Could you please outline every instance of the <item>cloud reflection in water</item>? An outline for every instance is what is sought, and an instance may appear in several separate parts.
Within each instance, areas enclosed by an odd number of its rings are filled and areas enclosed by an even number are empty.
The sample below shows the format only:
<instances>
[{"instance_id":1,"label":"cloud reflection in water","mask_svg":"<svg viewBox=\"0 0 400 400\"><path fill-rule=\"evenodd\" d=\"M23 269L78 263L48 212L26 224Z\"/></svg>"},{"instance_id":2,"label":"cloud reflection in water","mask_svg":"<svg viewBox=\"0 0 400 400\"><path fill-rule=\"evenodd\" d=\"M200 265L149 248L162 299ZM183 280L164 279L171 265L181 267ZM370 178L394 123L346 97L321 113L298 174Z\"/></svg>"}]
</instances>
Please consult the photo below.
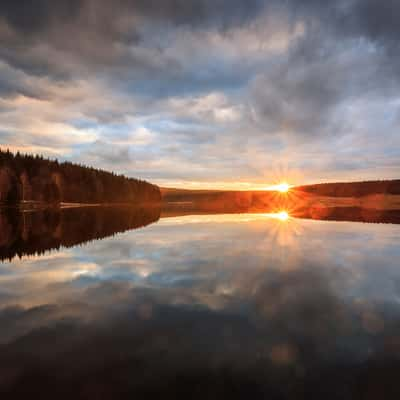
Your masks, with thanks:
<instances>
[{"instance_id":1,"label":"cloud reflection in water","mask_svg":"<svg viewBox=\"0 0 400 400\"><path fill-rule=\"evenodd\" d=\"M147 396L163 394L167 397L216 395L288 398L306 397L310 390L327 399L339 390L349 398L373 369L383 370L397 361L400 354L400 314L398 304L400 277L398 266L400 230L398 226L298 220L283 221L260 215L194 216L163 219L145 229L123 233L115 237L40 257L12 261L1 265L0 296L2 300L0 341L1 345L0 366L3 378L0 384L2 392L9 395L46 392L58 398L68 398L79 392L80 398L102 396L106 398L127 397L133 394ZM372 382L384 389L388 375L375 372ZM395 364L389 370L398 370Z\"/></svg>"}]
</instances>

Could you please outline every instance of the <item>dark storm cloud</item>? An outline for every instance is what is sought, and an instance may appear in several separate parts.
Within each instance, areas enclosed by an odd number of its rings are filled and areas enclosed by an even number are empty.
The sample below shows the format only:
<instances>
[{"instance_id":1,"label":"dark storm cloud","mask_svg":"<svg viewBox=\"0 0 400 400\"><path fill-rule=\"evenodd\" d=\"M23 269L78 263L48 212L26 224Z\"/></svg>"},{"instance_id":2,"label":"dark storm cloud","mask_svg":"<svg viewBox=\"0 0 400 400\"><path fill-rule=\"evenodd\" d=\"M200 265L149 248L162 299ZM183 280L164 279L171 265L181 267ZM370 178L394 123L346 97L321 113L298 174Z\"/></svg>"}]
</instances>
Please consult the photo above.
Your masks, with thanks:
<instances>
[{"instance_id":1,"label":"dark storm cloud","mask_svg":"<svg viewBox=\"0 0 400 400\"><path fill-rule=\"evenodd\" d=\"M400 14L400 3L394 1L380 2L372 0L348 0L329 2L314 0L307 0L303 2L290 1L288 11L293 25L299 22L304 23L304 35L293 43L285 56L259 75L253 83L251 93L256 120L265 132L283 132L300 140L335 134L339 135L353 128L343 116L343 108L358 99L372 102L378 98L396 98L400 84L400 50L397 40L400 36L400 29L395 16Z\"/></svg>"},{"instance_id":2,"label":"dark storm cloud","mask_svg":"<svg viewBox=\"0 0 400 400\"><path fill-rule=\"evenodd\" d=\"M135 167L143 171L155 166L150 176L170 178L190 174L200 180L214 175L214 171L227 171L231 176L247 170L252 177L271 166L257 164L254 157L238 160L228 154L228 149L235 152L238 145L247 150L247 155L256 151L274 153L277 140L284 151L292 145L313 144L317 153L330 152L337 144L331 139L351 135L361 149L383 129L392 138L397 125L389 115L399 113L399 106L396 102L400 87L400 30L396 18L400 13L400 5L397 1L351 0L324 1L320 0L249 0L131 0L14 1L6 0L0 3L0 94L2 115L8 114L1 128L20 132L23 118L27 119L23 127L31 126L33 120L47 120L47 133L57 121L83 131L86 123L93 135L87 142L107 142L110 146L106 148L94 144L90 157L107 167L116 161L121 172L131 173L123 166L137 160ZM125 132L152 124L158 142L145 149L121 148L113 125L117 121ZM61 149L69 158L81 161L87 155L77 134L73 147ZM23 103L24 109L13 115L8 111L21 106L11 102L20 95L43 101L40 105ZM27 148L47 147L42 136L26 133ZM210 93L224 97L224 102L211 103L207 97ZM199 122L204 135L197 133L192 122ZM360 127L365 119L372 123ZM376 124L371 122L371 115L375 115ZM273 162L272 155L265 163ZM176 124L183 127L176 132Z\"/></svg>"},{"instance_id":3,"label":"dark storm cloud","mask_svg":"<svg viewBox=\"0 0 400 400\"><path fill-rule=\"evenodd\" d=\"M341 0L330 2L315 0L307 0L294 7L295 15L300 16L308 23L309 32L315 34L308 38L309 51L305 55L322 55L325 49L323 41L313 43L316 34L320 39L329 36L333 40L340 40L349 39L369 42L373 46L370 51L383 51L387 61L400 61L400 50L398 43L400 36L400 29L397 18L400 14L400 3L395 0ZM357 42L354 42L353 46L357 47ZM398 76L398 68L394 73Z\"/></svg>"},{"instance_id":4,"label":"dark storm cloud","mask_svg":"<svg viewBox=\"0 0 400 400\"><path fill-rule=\"evenodd\" d=\"M219 80L223 80L223 73L212 75L205 79L188 73L175 61L168 57L164 48L155 49L147 56L142 52L128 51L127 45L145 43L150 32L157 32L161 27L182 26L188 29L228 29L253 20L265 11L273 16L286 14L293 25L299 21L305 23L306 33L302 41L301 52L289 60L295 66L299 57L310 58L328 50L323 38L364 38L388 49L388 55L395 56L398 49L396 42L400 34L395 16L400 14L400 5L395 1L378 2L373 0L342 0L331 2L308 0L300 2L292 0L285 2L254 0L247 1L209 0L166 0L119 0L115 2L84 0L74 0L66 2L45 0L17 2L6 0L0 5L0 41L1 45L0 56L9 63L31 73L43 75L49 74L59 78L73 77L83 71L87 73L103 66L111 67L116 74L122 74L122 78L129 84L129 77L144 80L158 72L157 80L172 79L177 89L182 89L182 83L199 80L200 84L216 87ZM317 104L321 98L329 104L333 94L326 87L314 88L322 82L317 74L316 84L310 87L310 96ZM225 88L233 85L238 76L231 73L227 82L221 82ZM310 82L307 76L304 80L304 87ZM329 68L323 78L331 76ZM300 86L298 94L302 95L304 91ZM219 71L217 64L213 70ZM150 27L143 30L144 25ZM191 88L190 84L183 87Z\"/></svg>"},{"instance_id":5,"label":"dark storm cloud","mask_svg":"<svg viewBox=\"0 0 400 400\"><path fill-rule=\"evenodd\" d=\"M62 21L68 20L77 17L81 3L83 3L79 0L72 0L67 2L43 0L30 0L17 2L10 0L3 0L0 10L0 14L18 33L29 35L41 33L47 29L49 23L57 20Z\"/></svg>"},{"instance_id":6,"label":"dark storm cloud","mask_svg":"<svg viewBox=\"0 0 400 400\"><path fill-rule=\"evenodd\" d=\"M7 20L12 27L22 34L42 34L50 24L59 23L63 24L76 20L82 16L87 21L95 24L99 23L98 17L105 17L107 12L120 17L129 14L143 16L147 18L154 19L180 24L196 25L208 23L217 23L223 26L241 22L252 16L262 8L263 2L259 0L194 0L190 1L180 0L116 0L111 3L103 0L71 0L67 2L47 0L27 1L15 2L11 0L4 0L0 10L2 16ZM101 28L105 31L110 27L106 25Z\"/></svg>"},{"instance_id":7,"label":"dark storm cloud","mask_svg":"<svg viewBox=\"0 0 400 400\"><path fill-rule=\"evenodd\" d=\"M370 39L386 45L395 45L395 42L400 39L400 30L398 22L398 17L400 14L400 3L395 0L387 0L383 1L373 0L358 0L356 1L349 1L348 11L343 13L345 17L349 16L348 30L352 33L366 36Z\"/></svg>"},{"instance_id":8,"label":"dark storm cloud","mask_svg":"<svg viewBox=\"0 0 400 400\"><path fill-rule=\"evenodd\" d=\"M52 1L47 0L16 2L6 0L0 6L0 58L15 68L36 76L47 76L53 79L70 81L90 75L95 71L106 80L111 80L113 85L117 82L121 82L122 90L137 92L158 96L172 95L182 91L209 90L217 86L228 87L237 80L241 82L247 80L242 76L245 70L225 78L220 65L208 66L213 73L200 73L200 66L183 67L182 62L171 57L165 48L168 44L147 43L150 34L162 38L166 31L179 27L189 30L226 29L243 24L262 11L263 2L258 0L242 1L212 0L196 0L188 2L181 0L169 0L165 1L119 0L114 2L85 0L74 0L70 2ZM7 91L25 94L19 87L10 87Z\"/></svg>"},{"instance_id":9,"label":"dark storm cloud","mask_svg":"<svg viewBox=\"0 0 400 400\"><path fill-rule=\"evenodd\" d=\"M310 23L313 19L317 19L329 25L335 26L335 28L345 34L352 34L356 36L364 36L374 40L389 41L399 38L400 32L397 21L400 10L400 5L398 1L394 0L337 0L329 2L322 0L289 0L287 3L293 17L299 17L303 18Z\"/></svg>"},{"instance_id":10,"label":"dark storm cloud","mask_svg":"<svg viewBox=\"0 0 400 400\"><path fill-rule=\"evenodd\" d=\"M217 26L223 28L242 23L258 12L263 4L258 0L242 1L212 0L196 0L188 2L183 0L169 0L165 1L119 0L113 2L85 0L74 0L66 2L46 0L17 2L6 0L0 5L0 19L4 24L0 33L0 41L4 46L1 54L19 67L33 70L38 73L45 72L46 64L40 65L39 60L30 66L28 59L22 53L25 48L34 44L42 44L57 46L57 50L63 50L89 62L92 56L96 62L113 64L120 53L111 47L117 45L123 46L143 40L137 30L140 18L146 22L158 24L186 25L192 28ZM11 50L11 45L18 47Z\"/></svg>"},{"instance_id":11,"label":"dark storm cloud","mask_svg":"<svg viewBox=\"0 0 400 400\"><path fill-rule=\"evenodd\" d=\"M264 128L271 132L283 131L294 132L301 134L312 134L319 130L343 95L338 85L335 66L323 62L312 66L301 63L291 66L289 62L286 69L281 67L262 75L255 80L253 87L254 102L258 115L261 119L260 123ZM332 79L326 79L330 71Z\"/></svg>"},{"instance_id":12,"label":"dark storm cloud","mask_svg":"<svg viewBox=\"0 0 400 400\"><path fill-rule=\"evenodd\" d=\"M223 26L229 26L242 23L256 16L264 9L271 12L276 11L277 4L285 10L293 20L300 18L310 22L314 18L337 26L338 30L359 36L366 36L373 40L389 41L398 39L400 35L397 18L400 13L400 4L395 0L378 1L374 0L339 0L332 2L328 2L320 0L291 0L281 3L277 1L247 0L193 0L189 1L181 0L117 0L111 3L103 0L98 1L88 0L71 0L67 2L47 0L30 0L17 2L10 0L3 0L0 9L0 14L9 25L19 33L29 35L39 35L45 33L51 24L57 24L64 25L81 19L90 24L90 28L95 27L109 33L113 24L112 17L120 17L134 15L142 16L150 19L192 26L205 25L214 23ZM101 24L108 15L110 24L105 25Z\"/></svg>"},{"instance_id":13,"label":"dark storm cloud","mask_svg":"<svg viewBox=\"0 0 400 400\"><path fill-rule=\"evenodd\" d=\"M28 97L42 99L46 98L49 94L44 86L31 81L29 75L17 70L12 68L8 65L0 61L0 98L8 97L12 97L19 94Z\"/></svg>"},{"instance_id":14,"label":"dark storm cloud","mask_svg":"<svg viewBox=\"0 0 400 400\"><path fill-rule=\"evenodd\" d=\"M170 56L163 46L149 50L147 42L149 33L162 35L163 28L183 26L187 29L228 29L253 20L265 11L273 16L286 14L293 25L298 21L305 22L306 30L300 50L289 60L295 69L297 63L326 51L324 37L331 36L364 37L384 46L392 44L392 53L396 51L393 43L400 33L393 15L399 15L399 5L393 0L379 6L376 1L338 1L329 3L313 0L287 2L282 5L275 1L253 0L249 1L173 0L119 0L111 3L106 1L74 0L67 2L45 0L17 2L6 0L0 5L0 40L1 46L0 57L12 65L30 73L64 79L90 73L97 69L120 77L131 90L151 91L160 95L167 89L168 96L183 90L189 91L201 86L205 89L234 86L237 81L245 82L247 78L242 75L256 72L244 69L239 74L223 68L228 75L224 76L221 63L209 67L213 74L201 75L199 68L205 68L194 63L190 71ZM328 69L325 76L317 75L315 84L309 88L310 106L327 102L330 106L333 95L323 82L320 88L315 87L321 83L321 79L332 75ZM303 85L308 91L309 77L305 77ZM299 96L304 95L301 84L297 92ZM132 44L140 46L135 49L128 48Z\"/></svg>"}]
</instances>

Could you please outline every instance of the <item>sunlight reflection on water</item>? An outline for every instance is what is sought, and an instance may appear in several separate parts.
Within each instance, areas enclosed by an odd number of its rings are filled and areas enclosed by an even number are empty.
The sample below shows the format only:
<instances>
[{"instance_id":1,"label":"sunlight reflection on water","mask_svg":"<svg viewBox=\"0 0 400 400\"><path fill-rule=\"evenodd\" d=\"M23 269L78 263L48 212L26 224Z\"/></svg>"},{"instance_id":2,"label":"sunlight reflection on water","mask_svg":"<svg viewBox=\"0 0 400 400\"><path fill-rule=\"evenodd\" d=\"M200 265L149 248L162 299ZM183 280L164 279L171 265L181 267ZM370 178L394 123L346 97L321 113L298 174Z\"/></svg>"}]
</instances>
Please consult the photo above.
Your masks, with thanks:
<instances>
[{"instance_id":1,"label":"sunlight reflection on water","mask_svg":"<svg viewBox=\"0 0 400 400\"><path fill-rule=\"evenodd\" d=\"M251 375L252 385L267 393L282 389L282 383L304 387L318 377L324 387L330 387L331 369L340 364L337 370L350 375L357 372L356 365L369 365L370 360L396 360L400 355L400 310L399 301L400 271L398 267L400 226L305 220L293 218L281 213L194 215L164 218L146 228L130 231L84 245L0 264L0 322L2 326L0 341L8 356L0 361L2 371L11 364L16 374L14 380L0 382L0 387L11 388L18 384L22 373L35 375L35 360L40 358L43 374L61 382L61 387L79 385L82 380L113 385L110 375L101 375L99 364L128 375L135 385L124 387L129 393L139 393L137 387L151 387L158 393L177 383L174 377L184 377L190 381L204 378L204 386L216 384L206 378L213 374L219 383L224 375L244 385ZM16 356L23 337L25 362ZM64 372L68 365L84 365L65 376ZM141 365L148 375L145 381L137 365ZM132 225L143 226L135 215ZM69 353L59 358L67 347ZM59 238L63 230L55 229Z\"/></svg>"}]
</instances>

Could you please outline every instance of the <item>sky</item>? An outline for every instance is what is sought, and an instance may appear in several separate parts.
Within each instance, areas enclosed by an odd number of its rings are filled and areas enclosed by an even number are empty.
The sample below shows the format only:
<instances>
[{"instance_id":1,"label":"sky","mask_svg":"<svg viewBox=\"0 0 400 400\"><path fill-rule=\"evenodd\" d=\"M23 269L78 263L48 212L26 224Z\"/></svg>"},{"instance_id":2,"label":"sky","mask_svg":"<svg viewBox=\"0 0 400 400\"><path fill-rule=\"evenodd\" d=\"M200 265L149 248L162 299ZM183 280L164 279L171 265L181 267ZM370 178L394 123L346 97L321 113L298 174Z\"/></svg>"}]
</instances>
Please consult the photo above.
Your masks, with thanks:
<instances>
[{"instance_id":1,"label":"sky","mask_svg":"<svg viewBox=\"0 0 400 400\"><path fill-rule=\"evenodd\" d=\"M400 24L400 2L396 0L137 0L2 0L0 6L0 147L27 153L39 153L51 158L76 162L148 180L162 186L200 188L258 189L283 180L292 184L400 178Z\"/></svg>"}]
</instances>

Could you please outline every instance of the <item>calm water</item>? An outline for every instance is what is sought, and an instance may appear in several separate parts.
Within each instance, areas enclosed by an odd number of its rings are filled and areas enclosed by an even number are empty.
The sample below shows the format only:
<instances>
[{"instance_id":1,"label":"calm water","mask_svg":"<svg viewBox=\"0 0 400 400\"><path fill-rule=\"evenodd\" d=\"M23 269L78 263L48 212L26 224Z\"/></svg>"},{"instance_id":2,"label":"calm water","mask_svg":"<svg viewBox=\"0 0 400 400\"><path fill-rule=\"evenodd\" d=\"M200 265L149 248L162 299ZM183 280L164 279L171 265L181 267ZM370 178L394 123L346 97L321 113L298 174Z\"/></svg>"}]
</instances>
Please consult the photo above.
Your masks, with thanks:
<instances>
[{"instance_id":1,"label":"calm water","mask_svg":"<svg viewBox=\"0 0 400 400\"><path fill-rule=\"evenodd\" d=\"M178 398L195 399L248 398L289 399L360 398L373 399L398 398L400 363L400 225L282 218L267 214L234 214L165 216L175 214L153 210L114 210L75 209L59 213L1 214L0 252L4 260L0 265L0 393L7 398L29 396L33 398L138 398Z\"/></svg>"}]
</instances>

